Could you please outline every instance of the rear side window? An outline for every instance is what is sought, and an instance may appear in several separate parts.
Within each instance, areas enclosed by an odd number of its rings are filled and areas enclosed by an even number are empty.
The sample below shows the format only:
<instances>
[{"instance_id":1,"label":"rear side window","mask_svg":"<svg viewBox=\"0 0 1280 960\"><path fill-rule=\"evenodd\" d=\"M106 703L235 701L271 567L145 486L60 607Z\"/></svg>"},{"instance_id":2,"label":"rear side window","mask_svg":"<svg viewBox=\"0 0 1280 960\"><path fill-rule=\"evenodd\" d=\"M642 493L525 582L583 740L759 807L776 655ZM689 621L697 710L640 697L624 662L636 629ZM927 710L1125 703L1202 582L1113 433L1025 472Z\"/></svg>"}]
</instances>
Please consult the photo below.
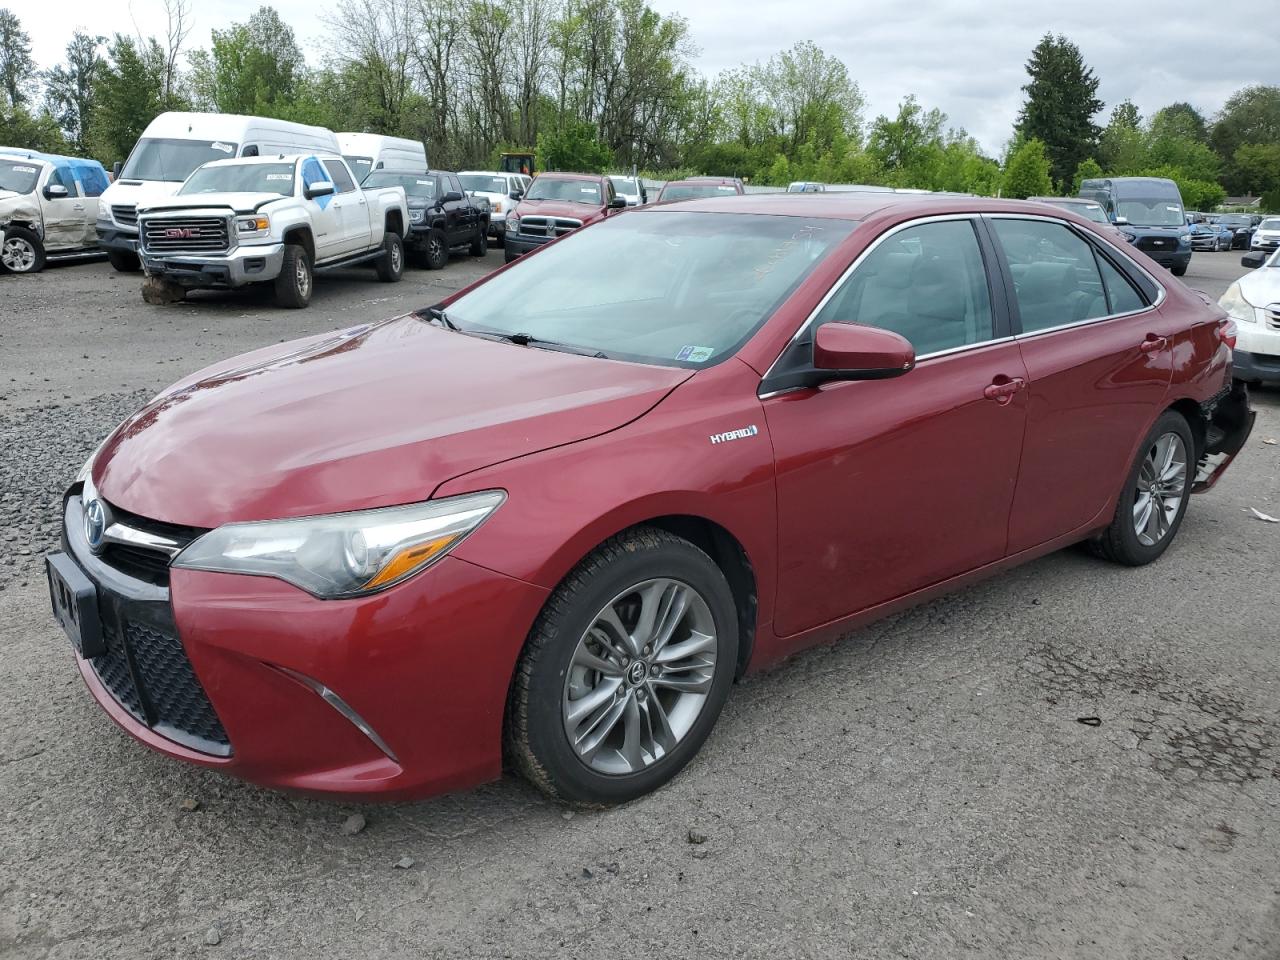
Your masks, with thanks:
<instances>
[{"instance_id":1,"label":"rear side window","mask_svg":"<svg viewBox=\"0 0 1280 960\"><path fill-rule=\"evenodd\" d=\"M1023 332L1029 333L1105 316L1109 313L1107 298L1092 247L1087 242L1064 225L1046 221L997 218L991 221L1010 268Z\"/></svg>"},{"instance_id":2,"label":"rear side window","mask_svg":"<svg viewBox=\"0 0 1280 960\"><path fill-rule=\"evenodd\" d=\"M1103 256L1099 256L1098 260L1110 307L1109 312L1114 315L1143 309L1148 305L1145 299L1122 273Z\"/></svg>"},{"instance_id":3,"label":"rear side window","mask_svg":"<svg viewBox=\"0 0 1280 960\"><path fill-rule=\"evenodd\" d=\"M342 162L337 160L324 160L323 163L330 176L331 180L334 184L336 193L350 192L355 190L355 183Z\"/></svg>"},{"instance_id":4,"label":"rear side window","mask_svg":"<svg viewBox=\"0 0 1280 960\"><path fill-rule=\"evenodd\" d=\"M887 329L902 335L912 344L918 356L988 341L994 337L990 296L984 263L972 222L966 219L923 224L898 231L879 244L846 280L819 313L815 323L838 322L856 323Z\"/></svg>"}]
</instances>

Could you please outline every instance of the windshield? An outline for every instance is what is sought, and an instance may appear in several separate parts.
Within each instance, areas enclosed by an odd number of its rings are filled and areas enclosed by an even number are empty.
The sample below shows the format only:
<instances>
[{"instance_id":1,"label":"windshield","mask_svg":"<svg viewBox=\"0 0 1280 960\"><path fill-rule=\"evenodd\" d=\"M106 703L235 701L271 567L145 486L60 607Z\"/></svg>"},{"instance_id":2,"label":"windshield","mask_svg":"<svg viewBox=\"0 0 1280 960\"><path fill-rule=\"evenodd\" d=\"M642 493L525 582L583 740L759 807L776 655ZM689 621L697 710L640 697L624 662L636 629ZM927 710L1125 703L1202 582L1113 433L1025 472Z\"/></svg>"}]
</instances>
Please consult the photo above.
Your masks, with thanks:
<instances>
[{"instance_id":1,"label":"windshield","mask_svg":"<svg viewBox=\"0 0 1280 960\"><path fill-rule=\"evenodd\" d=\"M1062 209L1069 211L1093 222L1100 223L1109 223L1108 219L1101 205L1096 203L1062 202L1051 201L1047 202Z\"/></svg>"},{"instance_id":2,"label":"windshield","mask_svg":"<svg viewBox=\"0 0 1280 960\"><path fill-rule=\"evenodd\" d=\"M722 184L675 184L664 187L660 198L665 201L700 198L724 195L736 195L737 191L734 186Z\"/></svg>"},{"instance_id":3,"label":"windshield","mask_svg":"<svg viewBox=\"0 0 1280 960\"><path fill-rule=\"evenodd\" d=\"M1235 228L1244 227L1249 227L1252 222L1250 217L1245 215L1225 215L1220 218L1219 223Z\"/></svg>"},{"instance_id":4,"label":"windshield","mask_svg":"<svg viewBox=\"0 0 1280 960\"><path fill-rule=\"evenodd\" d=\"M568 235L512 269L495 276L448 305L449 318L464 330L519 333L620 359L669 366L697 368L732 355L831 250L854 229L854 221L777 216L678 212L658 212L612 218Z\"/></svg>"},{"instance_id":5,"label":"windshield","mask_svg":"<svg viewBox=\"0 0 1280 960\"><path fill-rule=\"evenodd\" d=\"M183 181L198 167L211 160L226 159L235 155L238 144L221 141L201 141L161 138L144 138L139 141L130 155L120 174L121 179L179 182Z\"/></svg>"},{"instance_id":6,"label":"windshield","mask_svg":"<svg viewBox=\"0 0 1280 960\"><path fill-rule=\"evenodd\" d=\"M403 188L407 197L433 199L436 195L436 183L434 177L392 173L378 172L368 176L361 185L366 188L378 188L399 186Z\"/></svg>"},{"instance_id":7,"label":"windshield","mask_svg":"<svg viewBox=\"0 0 1280 960\"><path fill-rule=\"evenodd\" d=\"M1280 219L1274 218L1262 220L1257 229L1259 230L1274 231L1280 230Z\"/></svg>"},{"instance_id":8,"label":"windshield","mask_svg":"<svg viewBox=\"0 0 1280 960\"><path fill-rule=\"evenodd\" d=\"M500 194L508 193L506 178L474 174L460 174L459 179L465 191L473 192L484 192Z\"/></svg>"},{"instance_id":9,"label":"windshield","mask_svg":"<svg viewBox=\"0 0 1280 960\"><path fill-rule=\"evenodd\" d=\"M17 162L10 161L0 163L0 190L13 192L19 194L26 194L33 191L39 175L39 166L28 162Z\"/></svg>"},{"instance_id":10,"label":"windshield","mask_svg":"<svg viewBox=\"0 0 1280 960\"><path fill-rule=\"evenodd\" d=\"M602 202L599 183L595 181L571 179L557 179L539 177L534 181L524 199L529 200L555 200L582 203L597 206Z\"/></svg>"},{"instance_id":11,"label":"windshield","mask_svg":"<svg viewBox=\"0 0 1280 960\"><path fill-rule=\"evenodd\" d=\"M291 196L294 188L294 165L290 163L239 163L235 164L203 166L192 173L178 193L182 195L220 193L274 193L283 196Z\"/></svg>"},{"instance_id":12,"label":"windshield","mask_svg":"<svg viewBox=\"0 0 1280 960\"><path fill-rule=\"evenodd\" d=\"M1185 226L1185 215L1180 205L1164 199L1122 199L1117 202L1117 217L1127 219L1130 224L1137 226Z\"/></svg>"},{"instance_id":13,"label":"windshield","mask_svg":"<svg viewBox=\"0 0 1280 960\"><path fill-rule=\"evenodd\" d=\"M612 177L610 178L614 185L616 193L625 194L631 196L638 196L640 192L639 186L635 180L631 178L621 177Z\"/></svg>"}]
</instances>

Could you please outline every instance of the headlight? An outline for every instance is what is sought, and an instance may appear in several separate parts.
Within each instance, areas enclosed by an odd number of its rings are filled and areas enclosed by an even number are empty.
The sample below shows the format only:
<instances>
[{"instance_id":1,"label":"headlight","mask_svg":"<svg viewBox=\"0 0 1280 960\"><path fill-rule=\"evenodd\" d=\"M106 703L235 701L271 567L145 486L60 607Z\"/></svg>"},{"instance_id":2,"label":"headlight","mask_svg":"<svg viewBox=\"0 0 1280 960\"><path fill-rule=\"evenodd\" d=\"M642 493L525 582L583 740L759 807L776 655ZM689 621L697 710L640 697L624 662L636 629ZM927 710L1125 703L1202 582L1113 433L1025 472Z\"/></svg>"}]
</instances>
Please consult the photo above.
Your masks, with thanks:
<instances>
[{"instance_id":1,"label":"headlight","mask_svg":"<svg viewBox=\"0 0 1280 960\"><path fill-rule=\"evenodd\" d=\"M1190 233L1186 234L1179 235L1179 242L1182 244L1187 244L1191 242L1192 237Z\"/></svg>"},{"instance_id":2,"label":"headlight","mask_svg":"<svg viewBox=\"0 0 1280 960\"><path fill-rule=\"evenodd\" d=\"M500 199L492 203L492 213L503 213L503 203Z\"/></svg>"},{"instance_id":3,"label":"headlight","mask_svg":"<svg viewBox=\"0 0 1280 960\"><path fill-rule=\"evenodd\" d=\"M1219 300L1219 306L1235 320L1248 323L1257 323L1255 306L1246 299L1241 291L1239 282L1233 282Z\"/></svg>"},{"instance_id":4,"label":"headlight","mask_svg":"<svg viewBox=\"0 0 1280 960\"><path fill-rule=\"evenodd\" d=\"M439 560L490 516L506 500L503 491L488 491L410 505L298 519L227 524L199 537L173 560L172 567L275 577L326 600L367 595L397 584Z\"/></svg>"},{"instance_id":5,"label":"headlight","mask_svg":"<svg viewBox=\"0 0 1280 960\"><path fill-rule=\"evenodd\" d=\"M514 233L518 232L520 223L519 215L514 211L506 216L506 228L507 232Z\"/></svg>"},{"instance_id":6,"label":"headlight","mask_svg":"<svg viewBox=\"0 0 1280 960\"><path fill-rule=\"evenodd\" d=\"M96 221L111 223L111 216L109 207L104 204L99 204L96 214Z\"/></svg>"},{"instance_id":7,"label":"headlight","mask_svg":"<svg viewBox=\"0 0 1280 960\"><path fill-rule=\"evenodd\" d=\"M412 223L422 223L425 217L425 210L421 209L410 209L410 219Z\"/></svg>"},{"instance_id":8,"label":"headlight","mask_svg":"<svg viewBox=\"0 0 1280 960\"><path fill-rule=\"evenodd\" d=\"M236 221L237 234L241 237L251 237L264 235L269 231L270 225L269 218L265 216L252 216L238 217Z\"/></svg>"}]
</instances>

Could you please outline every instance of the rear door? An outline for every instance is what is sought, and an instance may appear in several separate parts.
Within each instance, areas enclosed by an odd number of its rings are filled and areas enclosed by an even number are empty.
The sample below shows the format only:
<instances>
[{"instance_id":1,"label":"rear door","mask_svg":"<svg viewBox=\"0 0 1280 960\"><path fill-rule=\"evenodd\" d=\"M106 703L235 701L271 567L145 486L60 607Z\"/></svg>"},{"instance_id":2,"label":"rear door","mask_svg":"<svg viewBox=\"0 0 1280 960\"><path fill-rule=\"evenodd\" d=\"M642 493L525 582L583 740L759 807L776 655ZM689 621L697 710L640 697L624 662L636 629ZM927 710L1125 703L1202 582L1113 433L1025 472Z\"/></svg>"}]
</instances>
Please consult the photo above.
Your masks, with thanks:
<instances>
[{"instance_id":1,"label":"rear door","mask_svg":"<svg viewBox=\"0 0 1280 960\"><path fill-rule=\"evenodd\" d=\"M1015 332L1029 378L1027 429L1009 529L1009 551L1015 553L1091 525L1110 521L1104 510L1127 476L1137 447L1161 407L1172 375L1174 323L1150 305L1151 281L1144 284L1122 256L1051 218L992 215L988 220L1002 262Z\"/></svg>"},{"instance_id":2,"label":"rear door","mask_svg":"<svg viewBox=\"0 0 1280 960\"><path fill-rule=\"evenodd\" d=\"M451 246L469 242L474 233L478 215L472 200L467 197L458 178L452 174L442 176L446 192L458 193L462 199L448 202L446 206L449 214L449 225L448 229Z\"/></svg>"},{"instance_id":3,"label":"rear door","mask_svg":"<svg viewBox=\"0 0 1280 960\"><path fill-rule=\"evenodd\" d=\"M372 242L369 204L362 191L358 190L353 178L344 162L334 157L322 162L335 186L334 207L338 210L342 236L340 252L344 254L366 251Z\"/></svg>"},{"instance_id":4,"label":"rear door","mask_svg":"<svg viewBox=\"0 0 1280 960\"><path fill-rule=\"evenodd\" d=\"M1007 524L1014 494L1027 408L1026 373L1017 344L1009 335L1001 285L991 285L987 265L994 257L976 219L965 215L903 225L880 238L830 294L789 351L811 349L812 329L826 322L861 323L895 331L914 344L918 360L914 370L893 379L841 382L764 397L763 404L775 453L779 521L779 575L776 626L780 635L790 635L880 604L998 560L1005 556Z\"/></svg>"}]
</instances>

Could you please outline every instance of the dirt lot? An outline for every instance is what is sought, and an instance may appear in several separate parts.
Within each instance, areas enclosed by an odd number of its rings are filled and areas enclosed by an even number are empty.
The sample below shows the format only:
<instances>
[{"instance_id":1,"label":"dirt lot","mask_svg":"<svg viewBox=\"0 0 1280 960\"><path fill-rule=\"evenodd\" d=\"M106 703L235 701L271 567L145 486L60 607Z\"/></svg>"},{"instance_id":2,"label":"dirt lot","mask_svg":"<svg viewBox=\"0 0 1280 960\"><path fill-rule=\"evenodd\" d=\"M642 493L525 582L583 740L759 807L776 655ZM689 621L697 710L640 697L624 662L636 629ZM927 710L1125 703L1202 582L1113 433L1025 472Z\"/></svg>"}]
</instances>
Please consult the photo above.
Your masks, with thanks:
<instances>
[{"instance_id":1,"label":"dirt lot","mask_svg":"<svg viewBox=\"0 0 1280 960\"><path fill-rule=\"evenodd\" d=\"M59 492L101 436L157 388L208 362L252 347L417 308L500 263L499 252L387 286L360 270L322 279L309 311L278 311L261 295L202 295L170 308L142 304L136 276L116 275L103 263L56 267L34 277L0 276L0 942L3 958L304 957L780 956L882 958L1274 958L1280 955L1280 689L1275 572L1280 566L1280 527L1253 519L1250 506L1280 517L1280 436L1280 392L1260 393L1254 438L1218 489L1194 500L1178 542L1158 565L1126 571L1070 550L870 628L739 685L704 752L668 789L618 810L570 815L512 777L466 794L410 805L361 808L368 826L351 836L340 827L357 808L274 794L155 756L118 731L89 699L48 611L38 559L54 540ZM1196 254L1187 282L1217 297L1242 271L1238 254Z\"/></svg>"}]
</instances>

